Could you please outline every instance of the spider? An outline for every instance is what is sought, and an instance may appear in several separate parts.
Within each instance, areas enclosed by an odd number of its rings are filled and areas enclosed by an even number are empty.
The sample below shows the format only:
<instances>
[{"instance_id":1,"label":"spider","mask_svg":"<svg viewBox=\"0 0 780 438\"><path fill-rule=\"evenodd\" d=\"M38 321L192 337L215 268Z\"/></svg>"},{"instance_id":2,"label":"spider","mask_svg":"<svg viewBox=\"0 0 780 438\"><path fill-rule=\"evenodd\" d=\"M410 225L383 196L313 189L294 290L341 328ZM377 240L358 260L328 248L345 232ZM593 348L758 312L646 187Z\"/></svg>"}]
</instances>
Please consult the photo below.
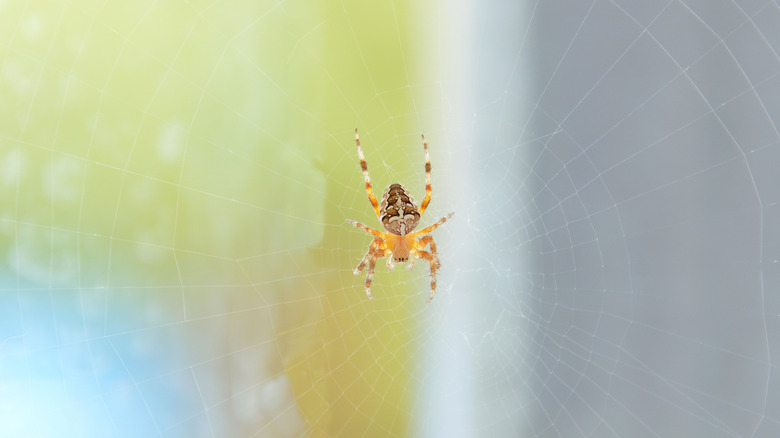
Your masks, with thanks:
<instances>
[{"instance_id":1,"label":"spider","mask_svg":"<svg viewBox=\"0 0 780 438\"><path fill-rule=\"evenodd\" d=\"M413 232L430 201L431 193L430 160L427 143L422 135L425 157L425 196L419 209L408 190L398 183L391 184L385 191L380 206L373 192L366 161L361 148L357 129L355 129L355 139L368 197L371 204L387 233L375 230L361 223L348 219L347 222L374 236L366 254L354 271L355 276L368 264L368 269L365 283L366 293L370 301L374 299L370 291L375 265L378 258L393 255L387 259L387 269L394 269L395 263L409 261L408 270L413 269L416 257L427 260L430 265L430 279L431 291L427 303L434 298L436 287L436 270L441 267L433 237L428 234L449 219L455 212L450 213L433 224L418 231ZM429 245L430 252L423 249Z\"/></svg>"}]
</instances>

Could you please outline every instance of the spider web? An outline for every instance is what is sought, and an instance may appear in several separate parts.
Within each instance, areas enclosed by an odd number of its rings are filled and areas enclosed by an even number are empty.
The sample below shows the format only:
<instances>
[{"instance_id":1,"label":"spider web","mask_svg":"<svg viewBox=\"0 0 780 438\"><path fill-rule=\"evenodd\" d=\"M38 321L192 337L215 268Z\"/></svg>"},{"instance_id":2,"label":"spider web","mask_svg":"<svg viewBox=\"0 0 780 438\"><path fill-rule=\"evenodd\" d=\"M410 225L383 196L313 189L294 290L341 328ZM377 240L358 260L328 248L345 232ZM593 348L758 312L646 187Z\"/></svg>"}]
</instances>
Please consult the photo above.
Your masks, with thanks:
<instances>
[{"instance_id":1,"label":"spider web","mask_svg":"<svg viewBox=\"0 0 780 438\"><path fill-rule=\"evenodd\" d=\"M780 5L771 1L680 1L654 2L593 0L585 2L296 2L272 1L0 2L0 436L238 437L285 436L773 437L779 434L780 248L777 165L780 161ZM427 305L428 268L420 261L412 272L378 263L370 303L364 295L364 275L351 275L372 238L344 222L350 218L378 228L363 188L352 133L358 127L375 190L400 181L421 200L425 183L420 133L429 140L434 193L421 227L454 210L456 216L434 232L441 260L437 298Z\"/></svg>"}]
</instances>

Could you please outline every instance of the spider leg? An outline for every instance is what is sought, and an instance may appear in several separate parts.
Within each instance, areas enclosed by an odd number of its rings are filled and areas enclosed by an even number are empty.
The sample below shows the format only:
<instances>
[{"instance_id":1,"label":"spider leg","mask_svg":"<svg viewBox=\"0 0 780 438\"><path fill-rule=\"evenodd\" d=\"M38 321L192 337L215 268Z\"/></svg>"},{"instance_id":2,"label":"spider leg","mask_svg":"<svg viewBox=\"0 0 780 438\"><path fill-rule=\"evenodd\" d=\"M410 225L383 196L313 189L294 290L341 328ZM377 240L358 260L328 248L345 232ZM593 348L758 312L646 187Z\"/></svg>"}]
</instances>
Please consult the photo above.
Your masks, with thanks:
<instances>
[{"instance_id":1,"label":"spider leg","mask_svg":"<svg viewBox=\"0 0 780 438\"><path fill-rule=\"evenodd\" d=\"M427 234L437 228L445 222L451 217L453 216L454 212L451 212L446 216L440 219L432 225L424 228L420 230L413 233L414 236L418 236Z\"/></svg>"},{"instance_id":2,"label":"spider leg","mask_svg":"<svg viewBox=\"0 0 780 438\"><path fill-rule=\"evenodd\" d=\"M387 264L386 262L387 267L389 270L393 270L395 266L395 263L392 257L388 257L387 260Z\"/></svg>"},{"instance_id":3,"label":"spider leg","mask_svg":"<svg viewBox=\"0 0 780 438\"><path fill-rule=\"evenodd\" d=\"M379 238L384 238L384 233L382 233L361 223L348 219L347 218L346 222L358 228L359 228L372 235Z\"/></svg>"},{"instance_id":4,"label":"spider leg","mask_svg":"<svg viewBox=\"0 0 780 438\"><path fill-rule=\"evenodd\" d=\"M353 272L356 276L364 268L366 264L376 251L379 246L383 243L381 238L375 238L371 243L367 252L359 264Z\"/></svg>"},{"instance_id":5,"label":"spider leg","mask_svg":"<svg viewBox=\"0 0 780 438\"><path fill-rule=\"evenodd\" d=\"M414 268L415 260L417 258L413 257L410 257L408 266L407 267L408 270L410 271Z\"/></svg>"},{"instance_id":6,"label":"spider leg","mask_svg":"<svg viewBox=\"0 0 780 438\"><path fill-rule=\"evenodd\" d=\"M385 248L382 248L383 245L380 244L375 250L372 255L369 262L369 266L365 282L366 293L369 299L373 301L374 299L370 291L370 288L372 281L377 258L381 257L385 255Z\"/></svg>"},{"instance_id":7,"label":"spider leg","mask_svg":"<svg viewBox=\"0 0 780 438\"><path fill-rule=\"evenodd\" d=\"M434 240L432 236L426 235L419 239L418 243L420 249L424 248L426 245L430 245L430 251L436 263L437 270L441 265L438 257L436 245Z\"/></svg>"},{"instance_id":8,"label":"spider leg","mask_svg":"<svg viewBox=\"0 0 780 438\"><path fill-rule=\"evenodd\" d=\"M361 147L357 127L355 130L355 137L357 149L358 154L363 175L365 182L365 186L368 197L371 204L378 218L380 218L380 208L376 197L373 192L366 161Z\"/></svg>"},{"instance_id":9,"label":"spider leg","mask_svg":"<svg viewBox=\"0 0 780 438\"><path fill-rule=\"evenodd\" d=\"M430 159L427 142L426 141L424 135L422 135L423 144L424 148L425 160L425 180L426 184L425 189L425 195L420 207L419 210L420 216L424 212L428 205L430 201L432 189L431 188L431 168Z\"/></svg>"},{"instance_id":10,"label":"spider leg","mask_svg":"<svg viewBox=\"0 0 780 438\"><path fill-rule=\"evenodd\" d=\"M431 291L429 296L426 302L430 302L434 298L436 287L436 275L437 263L433 255L428 252L424 250L417 250L416 253L418 257L425 259L430 262L430 277Z\"/></svg>"}]
</instances>

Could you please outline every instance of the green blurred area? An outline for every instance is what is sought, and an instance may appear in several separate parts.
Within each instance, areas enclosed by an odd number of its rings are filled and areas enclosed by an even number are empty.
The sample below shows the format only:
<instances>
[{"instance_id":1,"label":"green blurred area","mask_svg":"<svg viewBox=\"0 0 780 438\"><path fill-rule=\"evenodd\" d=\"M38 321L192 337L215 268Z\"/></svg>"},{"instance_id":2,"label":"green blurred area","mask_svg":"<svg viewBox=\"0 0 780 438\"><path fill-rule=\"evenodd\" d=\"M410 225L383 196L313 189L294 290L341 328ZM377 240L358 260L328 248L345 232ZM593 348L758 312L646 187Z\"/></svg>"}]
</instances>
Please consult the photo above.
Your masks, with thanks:
<instances>
[{"instance_id":1,"label":"green blurred area","mask_svg":"<svg viewBox=\"0 0 780 438\"><path fill-rule=\"evenodd\" d=\"M243 287L250 299L232 299L222 311L242 319L244 306L270 307L280 360L292 383L299 410L313 436L401 434L410 427L409 373L419 367L407 360L413 349L404 301L389 299L369 305L351 272L371 239L345 225L343 219L372 220L354 150L353 129L361 128L379 192L391 176L381 165L389 159L404 176L422 179L422 157L390 157L397 143L417 145L421 120L416 60L422 57L413 2L210 2L192 1L82 2L0 2L0 248L10 263L0 274L21 287L105 288L106 309L125 302L127 311L153 305L154 295L113 294L115 288L155 287L181 289L182 306L165 305L179 323L195 315L209 318L202 303L222 299L221 289ZM375 319L372 311L393 312ZM203 286L211 286L212 296L202 293Z\"/></svg>"}]
</instances>

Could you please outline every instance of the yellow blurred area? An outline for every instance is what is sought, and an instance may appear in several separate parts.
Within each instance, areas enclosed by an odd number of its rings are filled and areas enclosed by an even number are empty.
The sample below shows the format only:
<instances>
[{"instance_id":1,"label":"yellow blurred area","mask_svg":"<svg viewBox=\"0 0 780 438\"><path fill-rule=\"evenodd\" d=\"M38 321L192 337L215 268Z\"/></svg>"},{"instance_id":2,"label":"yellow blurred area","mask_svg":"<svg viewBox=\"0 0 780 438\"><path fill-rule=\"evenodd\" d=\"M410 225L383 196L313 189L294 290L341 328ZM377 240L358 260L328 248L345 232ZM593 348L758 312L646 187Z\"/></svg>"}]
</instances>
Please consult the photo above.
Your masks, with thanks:
<instances>
[{"instance_id":1,"label":"yellow blurred area","mask_svg":"<svg viewBox=\"0 0 780 438\"><path fill-rule=\"evenodd\" d=\"M247 348L264 346L255 381L262 383L286 374L295 397L295 406L311 436L375 436L404 434L410 427L410 373L420 367L410 361L417 324L409 319L423 304L425 295L393 294L387 280L382 299L370 304L352 270L370 242L368 236L343 224L345 217L375 224L363 190L353 139L353 128L361 128L380 196L393 168L416 183L422 179L422 152L418 148L422 108L430 107L415 100L421 32L413 2L228 2L174 1L98 2L0 2L0 185L0 233L4 255L11 263L0 273L21 287L77 290L83 319L95 316L96 335L110 333L115 322L143 343L159 343L158 328L173 326L181 364L202 370ZM203 408L211 419L224 403L256 387L235 382L229 367L196 373L201 384L230 388L212 405L204 397ZM245 431L272 430L276 416L250 415ZM401 145L414 153L411 158L390 155ZM246 331L220 330L223 324L247 327ZM378 272L377 282L391 278Z\"/></svg>"}]
</instances>

